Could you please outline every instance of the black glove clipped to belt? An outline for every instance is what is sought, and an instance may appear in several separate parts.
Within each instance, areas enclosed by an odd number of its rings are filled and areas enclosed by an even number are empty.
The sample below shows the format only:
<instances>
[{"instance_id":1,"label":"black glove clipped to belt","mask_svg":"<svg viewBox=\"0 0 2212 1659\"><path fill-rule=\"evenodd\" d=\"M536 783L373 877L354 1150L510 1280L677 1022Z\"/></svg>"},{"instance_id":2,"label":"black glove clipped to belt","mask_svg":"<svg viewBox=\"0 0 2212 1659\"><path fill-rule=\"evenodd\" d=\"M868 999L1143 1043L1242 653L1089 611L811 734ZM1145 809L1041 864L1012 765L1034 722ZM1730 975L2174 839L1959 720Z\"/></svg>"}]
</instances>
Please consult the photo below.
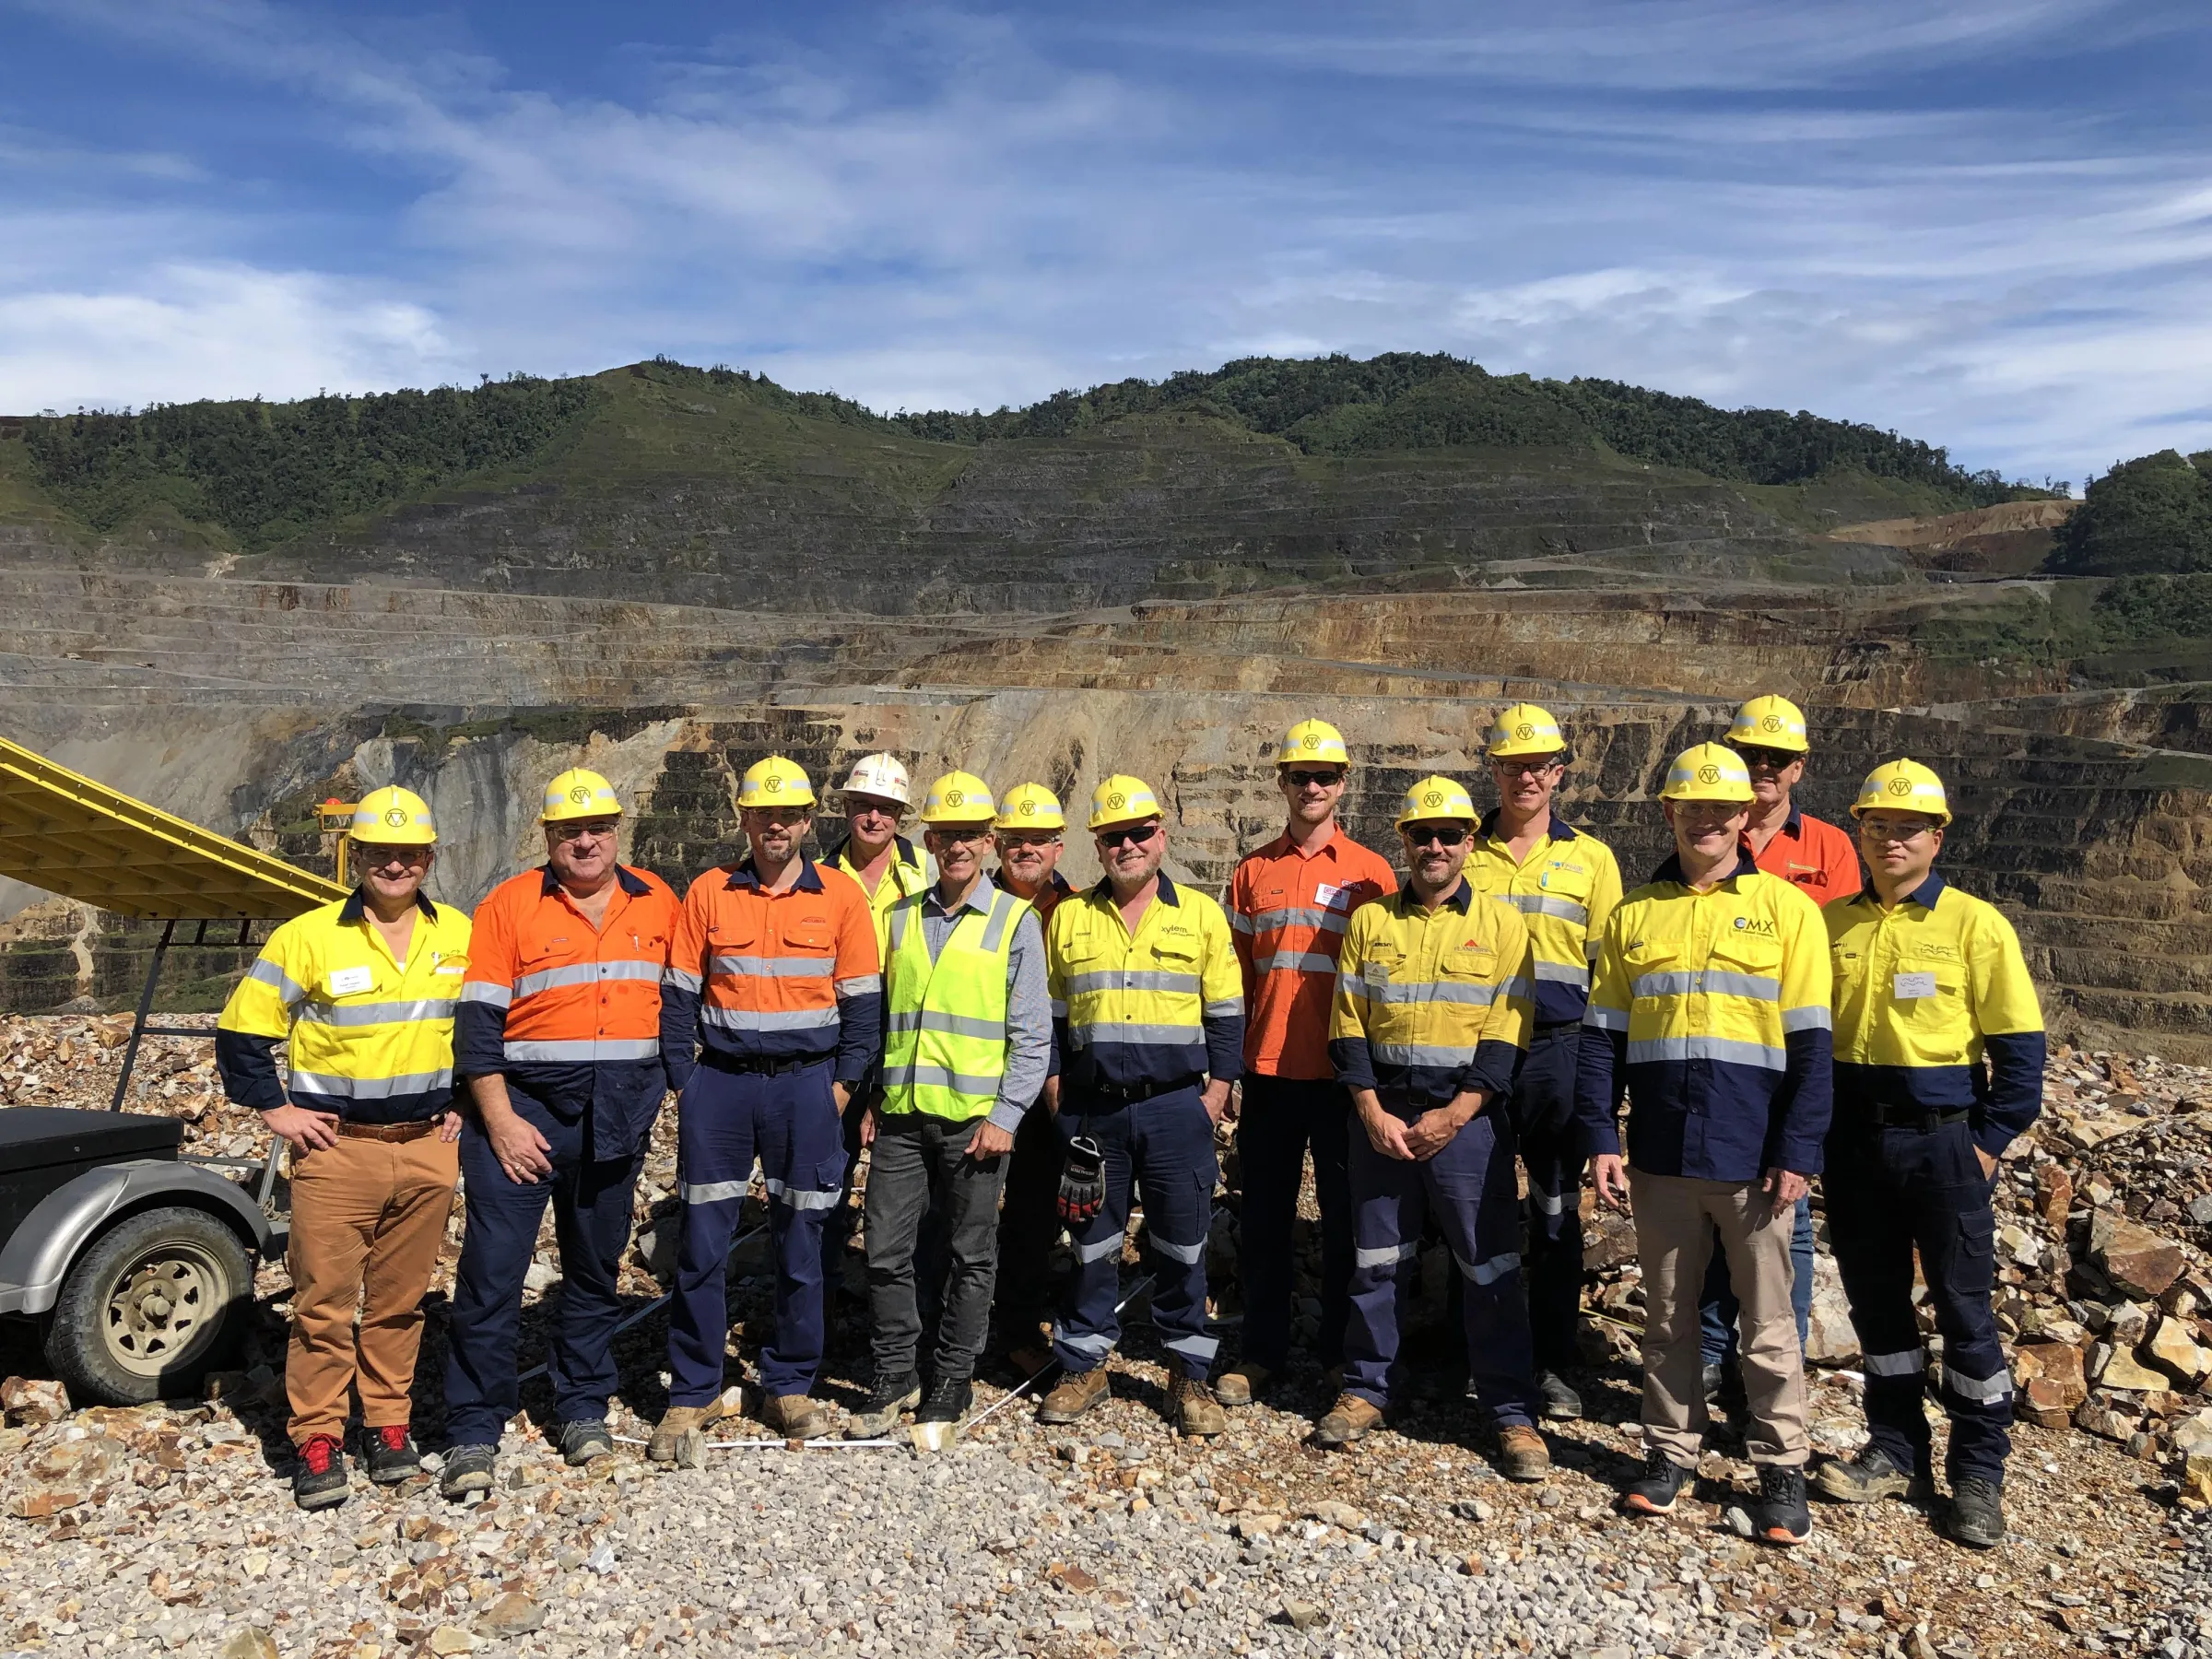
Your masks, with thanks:
<instances>
[{"instance_id":1,"label":"black glove clipped to belt","mask_svg":"<svg viewBox=\"0 0 2212 1659\"><path fill-rule=\"evenodd\" d=\"M1104 1196L1103 1159L1098 1144L1088 1136L1076 1136L1068 1143L1057 1200L1057 1212L1063 1222L1072 1227L1089 1222L1102 1208Z\"/></svg>"}]
</instances>

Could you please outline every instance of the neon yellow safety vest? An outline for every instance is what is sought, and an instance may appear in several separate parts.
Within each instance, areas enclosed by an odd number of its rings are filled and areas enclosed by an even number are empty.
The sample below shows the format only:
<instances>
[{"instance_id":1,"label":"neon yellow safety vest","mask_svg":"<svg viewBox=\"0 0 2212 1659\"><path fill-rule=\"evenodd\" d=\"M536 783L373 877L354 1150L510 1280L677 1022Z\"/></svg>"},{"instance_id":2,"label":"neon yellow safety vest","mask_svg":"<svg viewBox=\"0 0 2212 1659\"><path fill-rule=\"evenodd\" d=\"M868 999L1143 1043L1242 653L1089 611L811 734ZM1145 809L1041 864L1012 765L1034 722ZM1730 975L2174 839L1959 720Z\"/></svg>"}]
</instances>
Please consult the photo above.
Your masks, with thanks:
<instances>
[{"instance_id":1,"label":"neon yellow safety vest","mask_svg":"<svg viewBox=\"0 0 2212 1659\"><path fill-rule=\"evenodd\" d=\"M905 897L891 907L887 916L886 1023L883 1112L921 1112L959 1123L989 1114L996 1101L1007 1054L1008 972L1015 930L1030 905L1007 892L994 890L988 915L965 907L932 962L922 916L926 893Z\"/></svg>"}]
</instances>

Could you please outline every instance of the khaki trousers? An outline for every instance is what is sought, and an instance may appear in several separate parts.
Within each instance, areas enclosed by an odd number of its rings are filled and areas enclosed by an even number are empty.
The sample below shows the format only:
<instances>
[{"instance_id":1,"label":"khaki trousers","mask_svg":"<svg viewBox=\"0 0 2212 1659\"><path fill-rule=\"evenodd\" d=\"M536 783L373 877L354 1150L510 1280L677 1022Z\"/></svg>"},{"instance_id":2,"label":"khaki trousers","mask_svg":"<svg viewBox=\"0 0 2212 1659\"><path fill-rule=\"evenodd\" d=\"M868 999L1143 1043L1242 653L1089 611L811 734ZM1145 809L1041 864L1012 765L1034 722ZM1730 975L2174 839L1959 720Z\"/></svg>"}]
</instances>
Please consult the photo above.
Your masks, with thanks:
<instances>
[{"instance_id":1,"label":"khaki trousers","mask_svg":"<svg viewBox=\"0 0 2212 1659\"><path fill-rule=\"evenodd\" d=\"M1694 1469L1700 1459L1706 1418L1699 1305L1716 1230L1740 1304L1740 1358L1751 1424L1746 1446L1753 1463L1801 1467L1809 1458L1803 1364L1791 1297L1794 1206L1776 1217L1757 1182L1730 1182L1652 1174L1630 1169L1631 1198L1646 1302L1642 1418L1647 1439L1678 1466Z\"/></svg>"},{"instance_id":2,"label":"khaki trousers","mask_svg":"<svg viewBox=\"0 0 2212 1659\"><path fill-rule=\"evenodd\" d=\"M292 1212L288 1260L293 1283L292 1321L285 1372L294 1444L323 1435L343 1439L350 1392L358 1390L365 1426L372 1429L410 1422L410 1394L424 1322L419 1307L434 1269L457 1178L458 1148L433 1132L406 1142L341 1137L334 1147L292 1156Z\"/></svg>"}]
</instances>

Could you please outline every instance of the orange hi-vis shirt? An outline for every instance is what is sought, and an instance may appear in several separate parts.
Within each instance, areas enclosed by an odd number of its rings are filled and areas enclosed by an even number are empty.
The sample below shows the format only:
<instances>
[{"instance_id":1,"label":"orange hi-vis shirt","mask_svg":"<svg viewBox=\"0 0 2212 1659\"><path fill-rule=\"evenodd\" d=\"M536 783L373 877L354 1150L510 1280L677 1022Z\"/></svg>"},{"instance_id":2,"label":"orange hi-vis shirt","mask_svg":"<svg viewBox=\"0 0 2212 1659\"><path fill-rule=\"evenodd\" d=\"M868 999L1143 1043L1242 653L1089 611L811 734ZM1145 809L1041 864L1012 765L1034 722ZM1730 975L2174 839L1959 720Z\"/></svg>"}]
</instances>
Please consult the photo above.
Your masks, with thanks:
<instances>
[{"instance_id":1,"label":"orange hi-vis shirt","mask_svg":"<svg viewBox=\"0 0 2212 1659\"><path fill-rule=\"evenodd\" d=\"M1336 1076L1328 1053L1328 1027L1345 929L1358 906L1397 891L1397 877L1386 859L1354 841L1337 826L1324 844L1310 853L1297 848L1287 833L1242 858L1233 875L1227 908L1244 984L1246 1018L1244 1065L1249 1072L1291 1079L1329 1080Z\"/></svg>"},{"instance_id":2,"label":"orange hi-vis shirt","mask_svg":"<svg viewBox=\"0 0 2212 1659\"><path fill-rule=\"evenodd\" d=\"M738 866L712 868L692 881L678 914L663 990L662 1044L670 1082L680 1089L688 1080L701 1046L708 1060L740 1069L835 1058L835 1080L852 1085L863 1079L877 1060L881 1038L882 979L875 918L868 898L852 877L806 859L792 888L780 894L764 890L749 858Z\"/></svg>"},{"instance_id":3,"label":"orange hi-vis shirt","mask_svg":"<svg viewBox=\"0 0 2212 1659\"><path fill-rule=\"evenodd\" d=\"M1797 810L1794 805L1784 825L1753 858L1761 870L1790 882L1818 906L1856 894L1863 886L1860 863L1853 837L1846 830ZM1741 842L1746 853L1751 852L1747 833Z\"/></svg>"}]
</instances>

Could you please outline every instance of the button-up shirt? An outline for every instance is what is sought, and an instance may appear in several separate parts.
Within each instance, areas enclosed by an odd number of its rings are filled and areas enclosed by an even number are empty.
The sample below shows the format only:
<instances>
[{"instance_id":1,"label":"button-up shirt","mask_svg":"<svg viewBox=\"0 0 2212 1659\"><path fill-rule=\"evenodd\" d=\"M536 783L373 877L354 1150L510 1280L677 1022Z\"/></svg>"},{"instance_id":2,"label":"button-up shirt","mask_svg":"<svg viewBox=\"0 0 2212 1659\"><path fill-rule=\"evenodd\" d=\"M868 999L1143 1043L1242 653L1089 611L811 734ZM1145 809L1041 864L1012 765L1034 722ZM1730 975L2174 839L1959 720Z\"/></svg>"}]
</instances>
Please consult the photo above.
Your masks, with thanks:
<instances>
[{"instance_id":1,"label":"button-up shirt","mask_svg":"<svg viewBox=\"0 0 2212 1659\"><path fill-rule=\"evenodd\" d=\"M1860 861L1852 838L1844 830L1801 812L1793 806L1783 826L1756 854L1757 866L1796 886L1819 907L1859 891L1862 884ZM1749 852L1747 831L1742 844Z\"/></svg>"},{"instance_id":2,"label":"button-up shirt","mask_svg":"<svg viewBox=\"0 0 2212 1659\"><path fill-rule=\"evenodd\" d=\"M1241 1075L1243 1027L1241 983L1226 916L1216 900L1174 883L1163 871L1132 935L1107 878L1058 904L1047 934L1048 982L1054 1019L1054 1068L1077 1093L1096 1086L1117 1091L1164 1090L1207 1077L1231 1082Z\"/></svg>"},{"instance_id":3,"label":"button-up shirt","mask_svg":"<svg viewBox=\"0 0 2212 1659\"><path fill-rule=\"evenodd\" d=\"M1607 844L1551 815L1546 831L1520 859L1497 831L1500 814L1494 809L1483 818L1462 869L1475 889L1507 903L1524 915L1532 946L1535 1021L1546 1026L1579 1022L1586 1006L1591 971L1606 924L1623 891L1618 863Z\"/></svg>"},{"instance_id":4,"label":"button-up shirt","mask_svg":"<svg viewBox=\"0 0 2212 1659\"><path fill-rule=\"evenodd\" d=\"M1240 861L1232 877L1228 910L1243 981L1246 1010L1244 1065L1248 1072L1295 1079L1326 1079L1333 1075L1328 1046L1330 1009L1344 933L1353 912L1367 900L1396 891L1396 877L1388 862L1334 826L1324 842L1312 849L1299 847L1287 832Z\"/></svg>"}]
</instances>

